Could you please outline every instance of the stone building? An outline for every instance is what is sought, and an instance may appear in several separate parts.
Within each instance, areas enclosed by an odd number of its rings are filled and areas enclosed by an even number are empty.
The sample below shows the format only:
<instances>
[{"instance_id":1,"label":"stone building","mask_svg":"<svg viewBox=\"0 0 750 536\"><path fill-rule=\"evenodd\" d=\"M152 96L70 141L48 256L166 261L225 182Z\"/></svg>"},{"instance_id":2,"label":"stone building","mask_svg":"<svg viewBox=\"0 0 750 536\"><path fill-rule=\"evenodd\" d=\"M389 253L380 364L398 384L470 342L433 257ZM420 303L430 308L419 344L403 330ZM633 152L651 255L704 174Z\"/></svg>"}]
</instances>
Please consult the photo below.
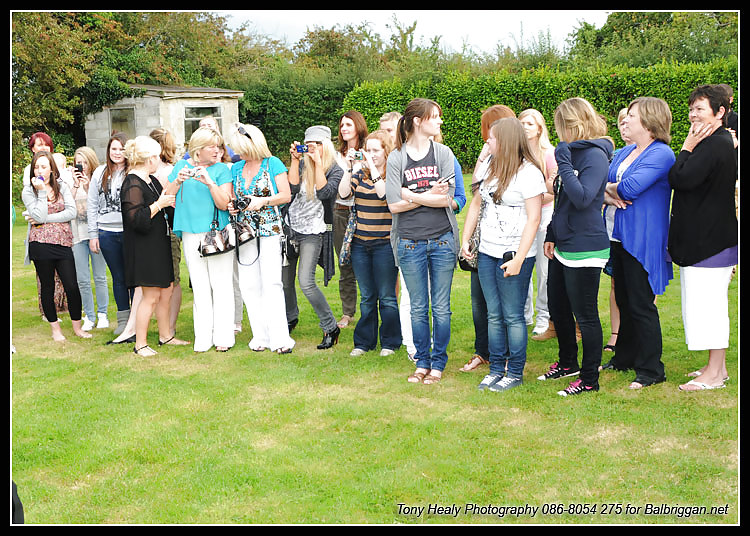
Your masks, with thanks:
<instances>
[{"instance_id":1,"label":"stone building","mask_svg":"<svg viewBox=\"0 0 750 536\"><path fill-rule=\"evenodd\" d=\"M238 120L238 101L245 94L241 91L213 88L166 86L156 86L137 84L130 84L132 88L144 90L142 96L123 99L97 113L87 116L85 123L86 142L96 153L101 162L105 161L106 146L112 131L124 131L130 138L140 135L147 135L155 128L162 127L168 129L173 135L179 147L186 150L189 139L203 117L212 116L217 119L224 134L225 128Z\"/></svg>"}]
</instances>

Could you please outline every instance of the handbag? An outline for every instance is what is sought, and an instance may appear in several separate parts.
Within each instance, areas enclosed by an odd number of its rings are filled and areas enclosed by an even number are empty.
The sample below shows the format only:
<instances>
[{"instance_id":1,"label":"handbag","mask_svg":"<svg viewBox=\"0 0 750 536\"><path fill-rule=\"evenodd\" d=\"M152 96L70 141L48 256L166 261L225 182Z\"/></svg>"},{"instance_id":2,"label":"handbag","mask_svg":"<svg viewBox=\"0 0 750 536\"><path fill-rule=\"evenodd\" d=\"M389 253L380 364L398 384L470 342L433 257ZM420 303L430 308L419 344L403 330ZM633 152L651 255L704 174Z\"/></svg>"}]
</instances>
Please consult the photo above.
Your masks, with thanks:
<instances>
[{"instance_id":1,"label":"handbag","mask_svg":"<svg viewBox=\"0 0 750 536\"><path fill-rule=\"evenodd\" d=\"M486 202L482 199L481 204L480 213L477 219L476 226L472 235L469 240L469 250L473 255L471 259L464 258L463 254L459 254L459 260L458 258L459 265L463 270L468 271L477 272L478 252L480 240L480 233L481 221L484 211Z\"/></svg>"},{"instance_id":2,"label":"handbag","mask_svg":"<svg viewBox=\"0 0 750 536\"><path fill-rule=\"evenodd\" d=\"M354 206L351 206L346 229L344 234L339 256L340 265L347 265L351 264L351 244L356 228L356 210Z\"/></svg>"},{"instance_id":3,"label":"handbag","mask_svg":"<svg viewBox=\"0 0 750 536\"><path fill-rule=\"evenodd\" d=\"M231 230L231 223L219 230L218 215L218 207L214 207L214 218L208 232L206 232L199 245L198 250L201 257L207 257L231 251L235 248L234 239L234 234Z\"/></svg>"}]
</instances>

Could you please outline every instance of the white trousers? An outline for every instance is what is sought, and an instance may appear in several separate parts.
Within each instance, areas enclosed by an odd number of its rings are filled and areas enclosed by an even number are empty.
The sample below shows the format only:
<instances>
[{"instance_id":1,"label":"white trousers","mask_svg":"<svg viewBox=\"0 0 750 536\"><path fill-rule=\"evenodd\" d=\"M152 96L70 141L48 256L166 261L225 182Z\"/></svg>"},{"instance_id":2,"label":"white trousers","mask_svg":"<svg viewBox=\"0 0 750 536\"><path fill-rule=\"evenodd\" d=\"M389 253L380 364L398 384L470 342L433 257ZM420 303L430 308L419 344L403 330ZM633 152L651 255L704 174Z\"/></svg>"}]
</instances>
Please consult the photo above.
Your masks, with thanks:
<instances>
[{"instance_id":1,"label":"white trousers","mask_svg":"<svg viewBox=\"0 0 750 536\"><path fill-rule=\"evenodd\" d=\"M295 342L289 335L286 314L284 292L282 282L282 261L280 236L260 237L260 252L258 252L258 240L253 240L240 246L240 255L238 267L239 287L247 312L253 336L249 344L250 348L268 348L274 351L283 348L294 348Z\"/></svg>"},{"instance_id":2,"label":"white trousers","mask_svg":"<svg viewBox=\"0 0 750 536\"><path fill-rule=\"evenodd\" d=\"M728 289L732 274L733 267L711 268L689 267L680 267L682 315L686 341L689 351L697 351L728 348L729 344L730 326L728 306Z\"/></svg>"},{"instance_id":3,"label":"white trousers","mask_svg":"<svg viewBox=\"0 0 750 536\"><path fill-rule=\"evenodd\" d=\"M191 282L194 301L193 306L194 333L195 337L194 348L196 352L208 351L212 346L229 348L235 344L234 325L233 258L235 251L202 258L197 250L205 233L191 233L183 232L183 251Z\"/></svg>"}]
</instances>

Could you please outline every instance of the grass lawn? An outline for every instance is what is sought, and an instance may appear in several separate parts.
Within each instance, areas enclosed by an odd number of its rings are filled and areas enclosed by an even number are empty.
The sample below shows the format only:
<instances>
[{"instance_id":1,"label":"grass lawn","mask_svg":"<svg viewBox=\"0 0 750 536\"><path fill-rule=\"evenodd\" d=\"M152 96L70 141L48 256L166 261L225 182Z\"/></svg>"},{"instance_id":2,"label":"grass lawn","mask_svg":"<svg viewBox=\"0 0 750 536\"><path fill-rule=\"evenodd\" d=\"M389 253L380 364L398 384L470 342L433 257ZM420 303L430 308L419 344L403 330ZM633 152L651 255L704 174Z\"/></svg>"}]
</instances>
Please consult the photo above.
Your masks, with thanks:
<instances>
[{"instance_id":1,"label":"grass lawn","mask_svg":"<svg viewBox=\"0 0 750 536\"><path fill-rule=\"evenodd\" d=\"M659 300L667 381L639 392L628 390L633 372L603 372L597 394L566 399L555 394L566 382L535 380L556 359L557 341L529 342L524 386L503 394L475 390L486 368L470 374L457 371L474 351L468 273L457 270L453 282L450 357L443 381L436 385L411 385L405 379L414 370L404 348L386 359L373 352L351 359L352 328L344 329L339 344L329 351L315 350L322 336L312 309L300 293L301 320L293 335L298 344L290 356L251 352L247 346L251 336L247 318L232 350L194 354L191 347L161 347L156 358L135 357L130 344L106 346L113 330L93 330L93 340L75 338L68 317L62 317L66 343L55 343L40 316L33 266L23 266L24 223L22 217L12 228L11 265L11 330L16 351L11 357L11 470L29 524L95 524L384 523L479 524L504 523L549 524L734 524L739 523L738 274L730 286L731 342L727 357L730 378L725 389L692 394L678 391L687 373L704 365L708 355L686 351L681 318L679 272ZM186 288L177 335L192 341L192 294ZM599 304L605 338L609 331L609 277L602 275ZM336 276L324 290L337 316L341 313ZM153 320L148 341L157 349L157 328ZM114 326L115 302L110 298L109 317Z\"/></svg>"}]
</instances>

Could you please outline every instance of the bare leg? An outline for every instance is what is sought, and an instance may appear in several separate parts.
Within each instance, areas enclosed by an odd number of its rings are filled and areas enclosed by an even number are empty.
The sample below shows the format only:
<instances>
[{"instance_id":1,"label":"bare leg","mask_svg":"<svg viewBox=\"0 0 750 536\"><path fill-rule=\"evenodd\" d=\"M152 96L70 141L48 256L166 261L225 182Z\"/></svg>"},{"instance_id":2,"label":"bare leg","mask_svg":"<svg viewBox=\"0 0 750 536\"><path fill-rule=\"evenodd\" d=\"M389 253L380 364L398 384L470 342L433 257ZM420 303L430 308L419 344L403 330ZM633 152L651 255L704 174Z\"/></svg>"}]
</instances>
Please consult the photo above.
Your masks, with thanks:
<instances>
[{"instance_id":1,"label":"bare leg","mask_svg":"<svg viewBox=\"0 0 750 536\"><path fill-rule=\"evenodd\" d=\"M728 375L726 367L726 349L709 350L709 360L707 365L701 370L701 374L695 381L711 386L717 386L723 383L725 379ZM680 386L681 390L689 391L702 389L698 386L687 383Z\"/></svg>"}]
</instances>

